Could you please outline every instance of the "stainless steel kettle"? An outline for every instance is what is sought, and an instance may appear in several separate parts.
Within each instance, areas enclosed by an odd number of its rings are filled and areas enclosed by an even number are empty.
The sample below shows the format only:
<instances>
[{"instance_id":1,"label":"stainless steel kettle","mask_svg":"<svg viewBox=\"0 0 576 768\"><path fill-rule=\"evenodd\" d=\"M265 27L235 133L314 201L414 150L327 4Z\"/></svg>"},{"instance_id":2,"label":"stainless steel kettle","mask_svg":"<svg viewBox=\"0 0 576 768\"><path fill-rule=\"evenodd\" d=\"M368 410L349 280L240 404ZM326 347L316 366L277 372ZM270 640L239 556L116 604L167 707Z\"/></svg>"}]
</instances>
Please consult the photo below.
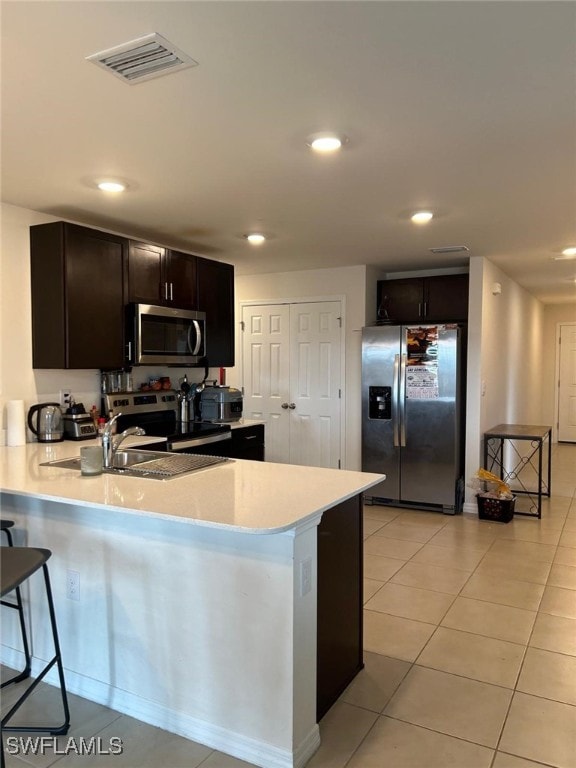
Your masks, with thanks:
<instances>
[{"instance_id":1,"label":"stainless steel kettle","mask_svg":"<svg viewBox=\"0 0 576 768\"><path fill-rule=\"evenodd\" d=\"M45 443L62 441L64 438L64 429L61 409L59 403L41 403L30 408L27 419L28 425L33 434L37 436L39 442Z\"/></svg>"}]
</instances>

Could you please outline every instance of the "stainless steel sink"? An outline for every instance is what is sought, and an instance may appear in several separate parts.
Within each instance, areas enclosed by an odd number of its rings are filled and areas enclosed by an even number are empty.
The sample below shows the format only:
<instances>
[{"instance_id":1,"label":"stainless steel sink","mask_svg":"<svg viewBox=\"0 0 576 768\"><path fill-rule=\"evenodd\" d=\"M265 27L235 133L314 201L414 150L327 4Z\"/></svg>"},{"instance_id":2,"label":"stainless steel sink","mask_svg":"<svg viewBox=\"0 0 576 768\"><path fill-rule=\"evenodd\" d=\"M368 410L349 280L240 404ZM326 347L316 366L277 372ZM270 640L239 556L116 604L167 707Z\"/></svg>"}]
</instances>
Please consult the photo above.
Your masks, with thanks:
<instances>
[{"instance_id":1,"label":"stainless steel sink","mask_svg":"<svg viewBox=\"0 0 576 768\"><path fill-rule=\"evenodd\" d=\"M184 475L202 468L229 461L231 460L224 457L141 450L143 449L125 449L116 451L113 458L113 466L102 470L106 473L120 474L135 477L164 480ZM80 456L70 458L41 463L41 466L47 466L80 470Z\"/></svg>"},{"instance_id":2,"label":"stainless steel sink","mask_svg":"<svg viewBox=\"0 0 576 768\"><path fill-rule=\"evenodd\" d=\"M167 452L148 451L137 449L123 449L118 451L114 454L113 461L113 465L112 469L125 469L137 464L148 461L162 458L168 456Z\"/></svg>"}]
</instances>

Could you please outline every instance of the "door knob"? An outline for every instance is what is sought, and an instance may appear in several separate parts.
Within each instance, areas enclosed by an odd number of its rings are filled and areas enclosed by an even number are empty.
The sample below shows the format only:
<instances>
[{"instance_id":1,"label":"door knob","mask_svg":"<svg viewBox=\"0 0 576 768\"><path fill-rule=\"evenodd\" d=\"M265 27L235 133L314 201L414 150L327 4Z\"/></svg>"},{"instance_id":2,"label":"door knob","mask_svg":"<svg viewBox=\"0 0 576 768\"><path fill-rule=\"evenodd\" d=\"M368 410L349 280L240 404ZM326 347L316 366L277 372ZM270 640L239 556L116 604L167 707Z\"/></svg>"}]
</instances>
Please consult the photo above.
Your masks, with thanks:
<instances>
[{"instance_id":1,"label":"door knob","mask_svg":"<svg viewBox=\"0 0 576 768\"><path fill-rule=\"evenodd\" d=\"M290 403L288 406L288 408L292 410L296 408L296 407L295 403Z\"/></svg>"},{"instance_id":2,"label":"door knob","mask_svg":"<svg viewBox=\"0 0 576 768\"><path fill-rule=\"evenodd\" d=\"M289 408L289 404L285 402L286 403L282 403L281 406L282 409L287 409Z\"/></svg>"}]
</instances>

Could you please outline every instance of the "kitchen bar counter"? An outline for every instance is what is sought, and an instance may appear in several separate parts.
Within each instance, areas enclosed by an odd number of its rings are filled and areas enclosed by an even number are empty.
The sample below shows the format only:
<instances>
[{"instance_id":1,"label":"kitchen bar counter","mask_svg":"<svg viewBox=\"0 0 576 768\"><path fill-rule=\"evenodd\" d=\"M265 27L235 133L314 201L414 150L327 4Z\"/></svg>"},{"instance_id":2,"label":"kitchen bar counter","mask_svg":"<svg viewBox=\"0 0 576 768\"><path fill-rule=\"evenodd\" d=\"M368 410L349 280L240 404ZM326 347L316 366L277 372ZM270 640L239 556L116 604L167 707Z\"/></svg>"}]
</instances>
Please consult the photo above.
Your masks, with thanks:
<instances>
[{"instance_id":1,"label":"kitchen bar counter","mask_svg":"<svg viewBox=\"0 0 576 768\"><path fill-rule=\"evenodd\" d=\"M0 448L0 491L36 498L95 507L103 507L130 514L159 516L197 525L229 529L243 533L266 534L282 532L304 522L331 507L363 491L382 480L382 475L272 463L233 460L169 480L144 479L106 473L95 477L82 476L78 470L39 465L44 462L80 455L80 446L98 444L96 440L45 444L35 443L13 448ZM131 438L123 442L123 448L138 444L146 448L146 440Z\"/></svg>"},{"instance_id":2,"label":"kitchen bar counter","mask_svg":"<svg viewBox=\"0 0 576 768\"><path fill-rule=\"evenodd\" d=\"M318 557L317 524L327 522L331 537L322 539L323 551L341 525L356 527L356 566L339 591L338 580L330 578L328 594L343 625L361 627L361 492L382 479L381 475L237 460L166 481L104 474L85 478L78 471L41 466L40 462L75 456L88 441L0 448L0 480L2 515L15 521L15 544L50 548L50 570L68 689L73 693L264 768L302 768L321 743L317 719L317 654L320 644L319 582L324 570ZM1 663L18 668L22 662L16 611L3 616ZM35 642L32 675L50 652L43 602L32 598L31 613ZM75 572L80 591L72 597L67 591L70 570ZM352 613L346 606L356 584L359 611Z\"/></svg>"}]
</instances>

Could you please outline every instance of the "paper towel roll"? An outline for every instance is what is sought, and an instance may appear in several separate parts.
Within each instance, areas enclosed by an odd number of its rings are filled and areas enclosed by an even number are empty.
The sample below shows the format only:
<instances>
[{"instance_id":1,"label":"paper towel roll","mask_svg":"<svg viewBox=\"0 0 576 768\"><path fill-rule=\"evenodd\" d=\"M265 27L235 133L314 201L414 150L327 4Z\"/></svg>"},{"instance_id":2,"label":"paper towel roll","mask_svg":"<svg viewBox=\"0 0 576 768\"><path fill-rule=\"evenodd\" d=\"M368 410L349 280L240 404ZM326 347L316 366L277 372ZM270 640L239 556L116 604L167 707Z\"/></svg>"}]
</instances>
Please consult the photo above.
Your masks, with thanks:
<instances>
[{"instance_id":1,"label":"paper towel roll","mask_svg":"<svg viewBox=\"0 0 576 768\"><path fill-rule=\"evenodd\" d=\"M9 446L21 446L26 444L26 433L25 416L24 401L20 400L13 400L6 403L7 415L7 423L6 444Z\"/></svg>"}]
</instances>

